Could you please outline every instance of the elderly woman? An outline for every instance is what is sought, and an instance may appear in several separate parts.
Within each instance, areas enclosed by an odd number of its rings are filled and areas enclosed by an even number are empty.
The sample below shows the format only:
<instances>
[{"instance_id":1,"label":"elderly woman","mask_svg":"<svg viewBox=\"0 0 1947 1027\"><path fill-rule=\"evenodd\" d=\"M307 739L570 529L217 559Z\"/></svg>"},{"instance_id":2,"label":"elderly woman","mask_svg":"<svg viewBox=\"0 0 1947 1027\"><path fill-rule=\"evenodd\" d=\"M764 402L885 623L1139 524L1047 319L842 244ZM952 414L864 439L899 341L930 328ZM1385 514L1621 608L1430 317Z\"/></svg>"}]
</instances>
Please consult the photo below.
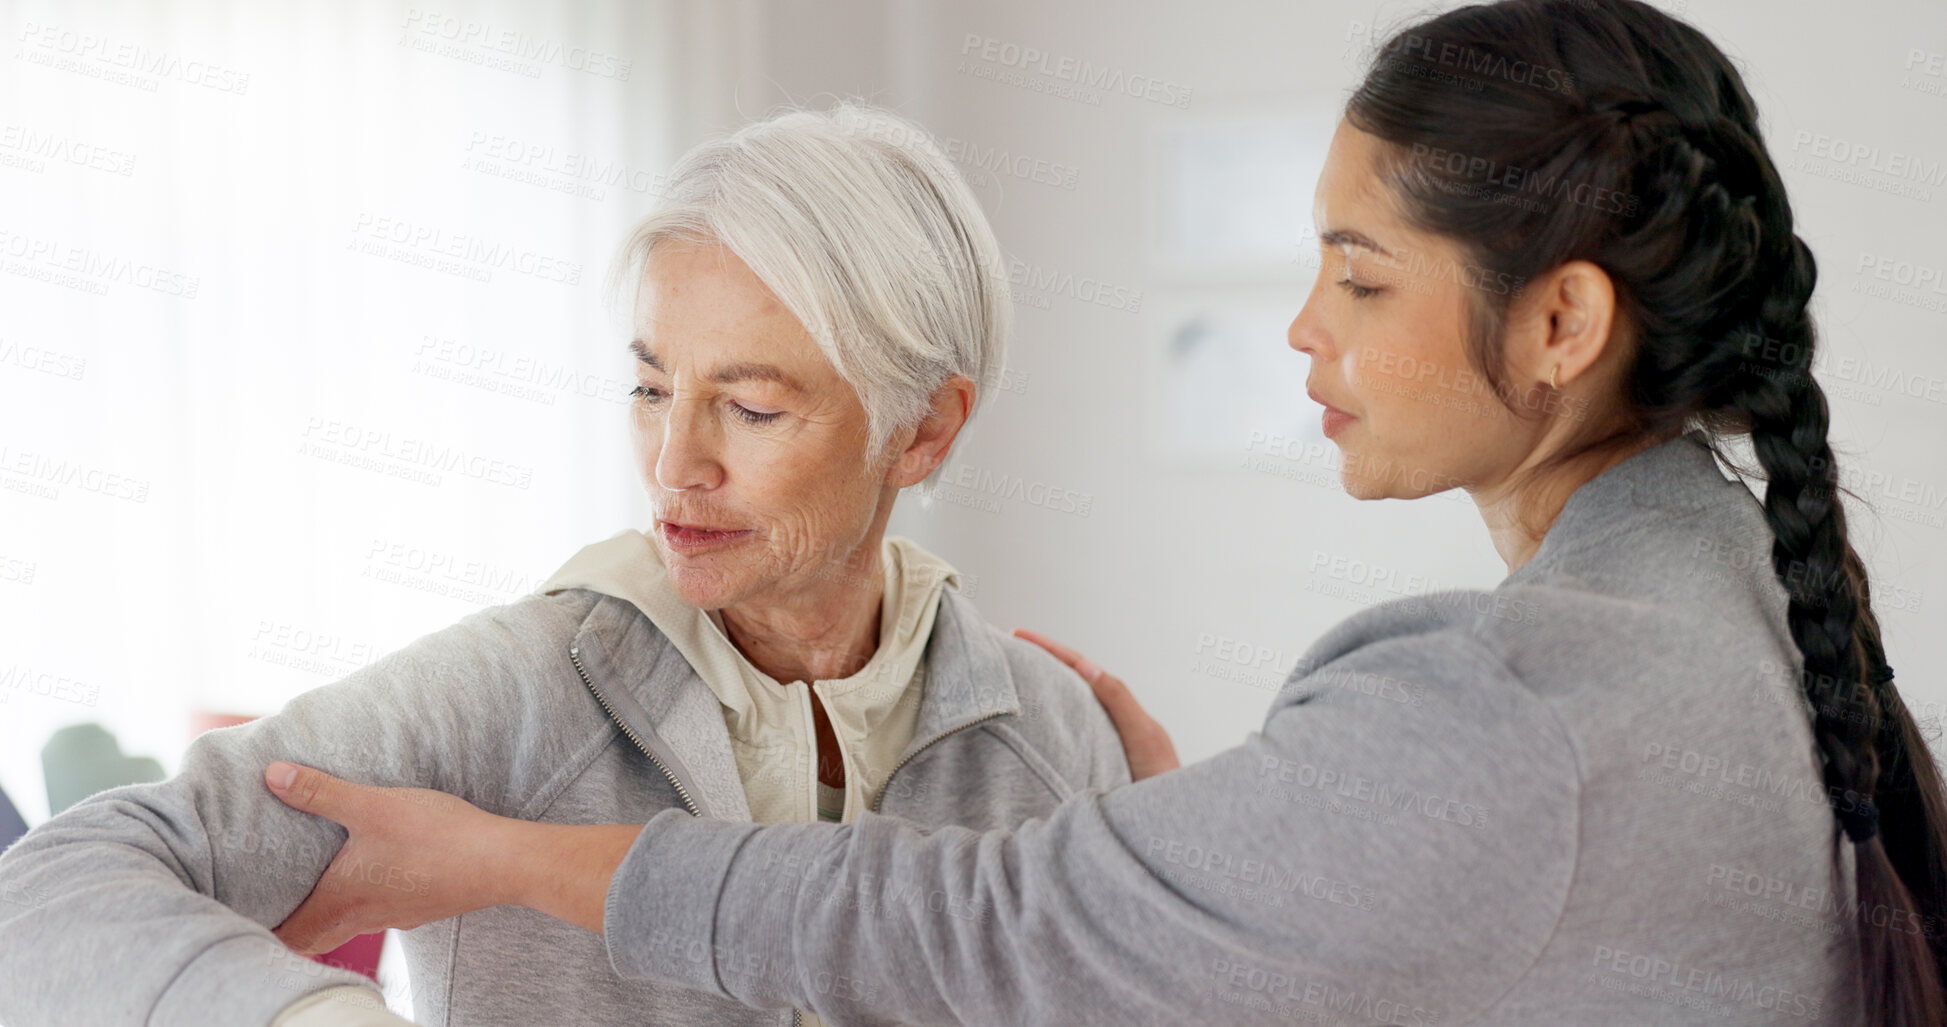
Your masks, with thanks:
<instances>
[{"instance_id":1,"label":"elderly woman","mask_svg":"<svg viewBox=\"0 0 1947 1027\"><path fill-rule=\"evenodd\" d=\"M792 112L696 149L677 169L669 201L632 236L623 268L636 293L632 350L639 382L629 417L655 523L585 547L530 597L480 611L258 721L201 736L172 780L102 792L34 830L0 860L0 895L36 896L34 904L0 903L0 1016L7 1024L302 1025L393 1023L364 978L291 955L337 944L330 898L352 878L422 895L435 883L393 866L331 864L346 831L281 803L260 781L266 763L290 759L366 785L437 789L508 817L552 823L643 823L665 809L736 822L850 821L870 809L931 827L1012 828L1081 790L1126 784L1130 771L1111 724L1082 681L1050 654L990 627L955 589L952 566L885 528L898 494L940 468L1001 360L1008 310L995 241L964 181L917 128L881 112L846 105L827 113ZM612 970L601 937L513 905L420 925L404 937L421 1024L792 1024L794 1011L760 1011L679 986L626 981ZM877 902L928 904L890 880Z\"/></svg>"}]
</instances>

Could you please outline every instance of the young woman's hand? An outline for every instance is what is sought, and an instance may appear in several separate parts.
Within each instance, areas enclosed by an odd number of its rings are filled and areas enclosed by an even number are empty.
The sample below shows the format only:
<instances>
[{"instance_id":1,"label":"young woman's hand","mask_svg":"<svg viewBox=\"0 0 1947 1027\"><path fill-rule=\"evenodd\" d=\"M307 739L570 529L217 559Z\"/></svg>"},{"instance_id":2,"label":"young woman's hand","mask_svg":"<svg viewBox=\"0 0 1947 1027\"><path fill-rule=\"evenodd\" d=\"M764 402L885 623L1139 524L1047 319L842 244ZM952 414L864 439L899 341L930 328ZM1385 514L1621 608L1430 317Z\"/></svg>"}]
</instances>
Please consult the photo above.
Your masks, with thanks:
<instances>
[{"instance_id":1,"label":"young woman's hand","mask_svg":"<svg viewBox=\"0 0 1947 1027\"><path fill-rule=\"evenodd\" d=\"M1089 683L1120 735L1133 780L1140 780L1181 766L1173 745L1164 727L1144 710L1123 682L1077 652L1035 632L1017 628L1012 634L1045 649L1073 669Z\"/></svg>"},{"instance_id":2,"label":"young woman's hand","mask_svg":"<svg viewBox=\"0 0 1947 1027\"><path fill-rule=\"evenodd\" d=\"M389 928L408 928L513 900L507 875L496 871L513 841L505 825L520 823L492 815L446 792L415 788L382 788L345 781L315 769L284 762L272 762L264 777L274 795L291 807L328 818L346 827L350 835L304 902L273 933L294 951L311 954L328 951L356 936Z\"/></svg>"},{"instance_id":3,"label":"young woman's hand","mask_svg":"<svg viewBox=\"0 0 1947 1027\"><path fill-rule=\"evenodd\" d=\"M358 935L390 928L406 929L495 905L522 905L600 934L608 882L642 829L642 825L565 825L534 823L493 815L455 796L428 789L374 787L345 781L315 769L279 761L267 766L265 779L274 795L291 807L331 819L347 828L349 836L308 897L273 933L290 948L306 955L328 951Z\"/></svg>"}]
</instances>

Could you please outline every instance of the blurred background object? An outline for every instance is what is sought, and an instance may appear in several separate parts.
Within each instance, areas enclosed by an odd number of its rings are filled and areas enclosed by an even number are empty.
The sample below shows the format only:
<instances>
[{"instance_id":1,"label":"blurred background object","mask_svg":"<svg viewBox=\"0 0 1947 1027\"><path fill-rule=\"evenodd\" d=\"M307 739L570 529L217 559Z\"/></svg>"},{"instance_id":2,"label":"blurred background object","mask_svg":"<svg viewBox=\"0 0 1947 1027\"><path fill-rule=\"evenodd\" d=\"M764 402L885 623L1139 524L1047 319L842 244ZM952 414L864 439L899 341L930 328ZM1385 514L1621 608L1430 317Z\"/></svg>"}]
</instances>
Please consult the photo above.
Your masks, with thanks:
<instances>
[{"instance_id":1,"label":"blurred background object","mask_svg":"<svg viewBox=\"0 0 1947 1027\"><path fill-rule=\"evenodd\" d=\"M3 851L26 832L28 828L24 818L7 795L4 788L0 788L0 851Z\"/></svg>"},{"instance_id":2,"label":"blurred background object","mask_svg":"<svg viewBox=\"0 0 1947 1027\"><path fill-rule=\"evenodd\" d=\"M161 763L150 757L125 755L115 735L97 723L85 723L58 729L40 750L50 816L97 792L124 785L161 781L165 777Z\"/></svg>"}]
</instances>

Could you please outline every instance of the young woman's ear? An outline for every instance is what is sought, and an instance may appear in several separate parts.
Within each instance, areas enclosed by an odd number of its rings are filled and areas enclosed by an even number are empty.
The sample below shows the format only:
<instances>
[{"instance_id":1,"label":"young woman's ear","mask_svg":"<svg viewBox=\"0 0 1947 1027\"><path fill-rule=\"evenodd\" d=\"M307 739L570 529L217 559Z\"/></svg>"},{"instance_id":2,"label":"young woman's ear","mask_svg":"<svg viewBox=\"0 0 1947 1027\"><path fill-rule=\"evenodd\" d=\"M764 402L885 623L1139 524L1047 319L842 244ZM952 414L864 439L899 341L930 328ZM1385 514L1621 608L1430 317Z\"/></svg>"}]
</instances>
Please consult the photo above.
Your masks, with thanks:
<instances>
[{"instance_id":1,"label":"young woman's ear","mask_svg":"<svg viewBox=\"0 0 1947 1027\"><path fill-rule=\"evenodd\" d=\"M1599 361L1607 349L1616 316L1616 295L1612 279L1600 266L1585 260L1571 260L1527 284L1510 310L1507 359L1526 386L1565 388Z\"/></svg>"},{"instance_id":2,"label":"young woman's ear","mask_svg":"<svg viewBox=\"0 0 1947 1027\"><path fill-rule=\"evenodd\" d=\"M910 440L894 461L888 475L888 483L900 489L919 483L941 463L971 414L976 394L975 382L963 375L954 375L941 384L933 393L930 411L913 433Z\"/></svg>"}]
</instances>

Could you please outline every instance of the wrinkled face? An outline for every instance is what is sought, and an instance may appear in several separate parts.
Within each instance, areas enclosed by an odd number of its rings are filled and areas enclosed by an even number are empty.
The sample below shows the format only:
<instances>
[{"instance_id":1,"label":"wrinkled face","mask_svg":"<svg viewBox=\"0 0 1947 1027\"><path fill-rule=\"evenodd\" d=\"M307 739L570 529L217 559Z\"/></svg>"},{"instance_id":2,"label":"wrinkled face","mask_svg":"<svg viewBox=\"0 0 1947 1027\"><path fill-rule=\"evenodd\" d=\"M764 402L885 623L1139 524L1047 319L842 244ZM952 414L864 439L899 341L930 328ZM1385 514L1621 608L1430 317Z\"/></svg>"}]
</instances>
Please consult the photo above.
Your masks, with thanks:
<instances>
[{"instance_id":1,"label":"wrinkled face","mask_svg":"<svg viewBox=\"0 0 1947 1027\"><path fill-rule=\"evenodd\" d=\"M737 256L721 246L667 242L650 252L634 312L637 387L631 413L635 451L656 516L655 537L674 587L685 600L703 609L778 601L831 575L879 541L881 504L890 504L897 490L888 486L885 461L866 464L866 410L802 325Z\"/></svg>"},{"instance_id":2,"label":"wrinkled face","mask_svg":"<svg viewBox=\"0 0 1947 1027\"><path fill-rule=\"evenodd\" d=\"M1314 215L1322 249L1320 271L1306 303L1288 329L1289 345L1313 358L1307 385L1316 400L1327 406L1324 429L1342 453L1342 486L1355 498L1415 498L1457 487L1491 485L1506 477L1537 445L1541 418L1521 417L1500 402L1470 365L1465 347L1470 292L1512 293L1521 283L1471 265L1450 241L1410 228L1397 212L1375 163L1380 141L1340 121L1315 193ZM1525 393L1515 401L1518 411L1533 398Z\"/></svg>"}]
</instances>

